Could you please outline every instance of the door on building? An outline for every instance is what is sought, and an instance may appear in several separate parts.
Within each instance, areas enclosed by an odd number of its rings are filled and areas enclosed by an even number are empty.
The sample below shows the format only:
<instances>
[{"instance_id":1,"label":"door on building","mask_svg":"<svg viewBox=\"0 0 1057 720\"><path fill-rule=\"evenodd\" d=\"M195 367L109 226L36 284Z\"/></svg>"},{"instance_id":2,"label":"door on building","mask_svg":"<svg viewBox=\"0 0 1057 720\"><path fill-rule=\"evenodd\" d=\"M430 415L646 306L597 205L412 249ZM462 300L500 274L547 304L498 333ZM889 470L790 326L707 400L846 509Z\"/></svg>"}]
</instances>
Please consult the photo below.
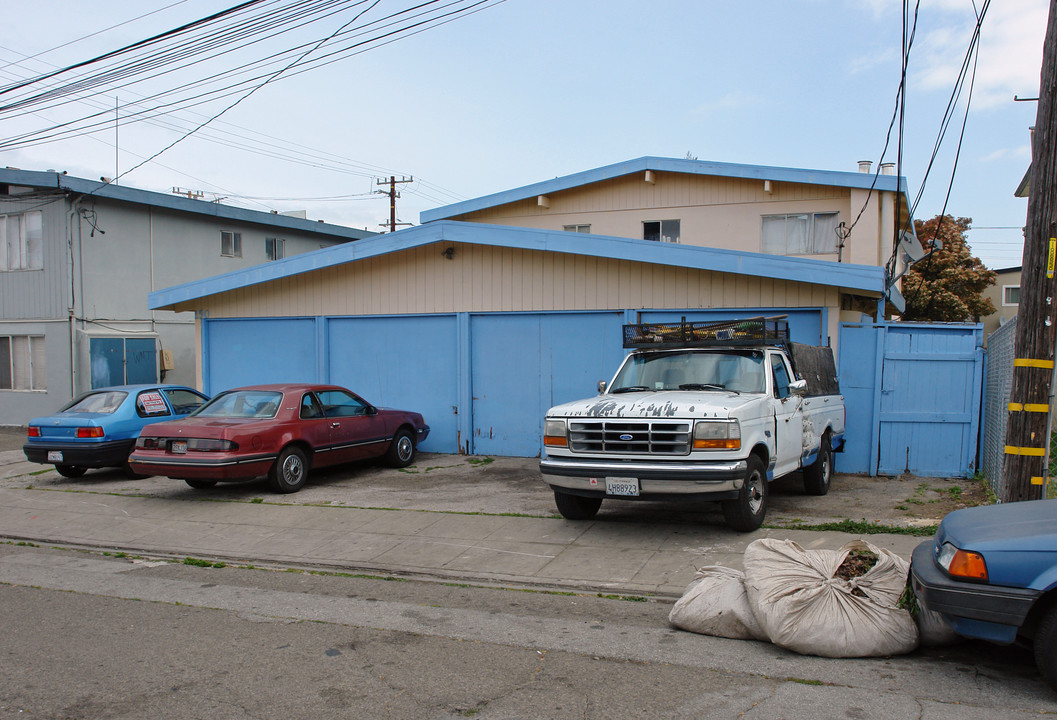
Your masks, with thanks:
<instances>
[{"instance_id":1,"label":"door on building","mask_svg":"<svg viewBox=\"0 0 1057 720\"><path fill-rule=\"evenodd\" d=\"M89 341L89 349L91 380L91 388L128 384L157 383L157 355L155 338L91 337Z\"/></svg>"},{"instance_id":2,"label":"door on building","mask_svg":"<svg viewBox=\"0 0 1057 720\"><path fill-rule=\"evenodd\" d=\"M596 391L598 380L609 380L623 359L622 334L623 312L588 312L584 313L483 314L471 316L471 381L473 409L471 442L462 449L474 454L496 454L526 457L537 457L541 450L543 416L551 406L589 396Z\"/></svg>"}]
</instances>

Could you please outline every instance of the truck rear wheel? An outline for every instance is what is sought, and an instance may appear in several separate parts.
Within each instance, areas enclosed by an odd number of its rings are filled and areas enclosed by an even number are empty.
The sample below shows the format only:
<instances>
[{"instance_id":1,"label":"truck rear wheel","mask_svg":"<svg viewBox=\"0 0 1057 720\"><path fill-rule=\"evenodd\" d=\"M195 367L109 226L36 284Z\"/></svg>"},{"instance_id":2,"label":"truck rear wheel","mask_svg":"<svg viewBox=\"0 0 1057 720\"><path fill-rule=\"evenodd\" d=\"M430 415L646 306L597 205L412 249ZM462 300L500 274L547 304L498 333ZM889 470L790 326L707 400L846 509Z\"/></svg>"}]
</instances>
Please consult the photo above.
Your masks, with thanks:
<instances>
[{"instance_id":1,"label":"truck rear wheel","mask_svg":"<svg viewBox=\"0 0 1057 720\"><path fill-rule=\"evenodd\" d=\"M602 498L592 498L569 494L554 488L555 503L561 515L565 518L571 520L590 520L597 514L602 502Z\"/></svg>"},{"instance_id":2,"label":"truck rear wheel","mask_svg":"<svg viewBox=\"0 0 1057 720\"><path fill-rule=\"evenodd\" d=\"M737 499L722 501L722 510L728 526L737 531L746 532L756 530L762 525L768 505L768 484L763 462L755 455L749 455L745 478Z\"/></svg>"},{"instance_id":3,"label":"truck rear wheel","mask_svg":"<svg viewBox=\"0 0 1057 720\"><path fill-rule=\"evenodd\" d=\"M832 477L833 455L828 431L821 439L820 446L815 462L803 469L803 478L805 492L810 495L821 496L827 494L831 484Z\"/></svg>"}]
</instances>

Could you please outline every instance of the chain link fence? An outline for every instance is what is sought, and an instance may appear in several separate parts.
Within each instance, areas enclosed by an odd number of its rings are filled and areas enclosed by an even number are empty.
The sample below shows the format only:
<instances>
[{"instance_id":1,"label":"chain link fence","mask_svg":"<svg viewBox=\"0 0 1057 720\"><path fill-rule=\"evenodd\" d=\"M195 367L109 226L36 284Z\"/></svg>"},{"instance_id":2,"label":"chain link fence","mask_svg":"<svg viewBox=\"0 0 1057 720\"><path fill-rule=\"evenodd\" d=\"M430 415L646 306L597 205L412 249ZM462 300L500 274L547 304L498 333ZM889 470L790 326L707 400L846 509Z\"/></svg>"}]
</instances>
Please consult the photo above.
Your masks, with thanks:
<instances>
[{"instance_id":1,"label":"chain link fence","mask_svg":"<svg viewBox=\"0 0 1057 720\"><path fill-rule=\"evenodd\" d=\"M989 336L987 348L988 361L987 378L984 390L984 430L982 438L981 469L994 494L1001 496L1001 473L1004 454L1006 428L1013 373L1014 347L1016 332L1016 316ZM1050 435L1048 478L1057 477L1057 431ZM1047 497L1057 497L1057 483L1047 480Z\"/></svg>"},{"instance_id":2,"label":"chain link fence","mask_svg":"<svg viewBox=\"0 0 1057 720\"><path fill-rule=\"evenodd\" d=\"M1014 317L989 336L987 342L987 376L984 391L984 408L981 469L993 492L1000 496L1001 473L1004 454L1008 407L1013 375L1014 347L1016 332L1016 318Z\"/></svg>"}]
</instances>

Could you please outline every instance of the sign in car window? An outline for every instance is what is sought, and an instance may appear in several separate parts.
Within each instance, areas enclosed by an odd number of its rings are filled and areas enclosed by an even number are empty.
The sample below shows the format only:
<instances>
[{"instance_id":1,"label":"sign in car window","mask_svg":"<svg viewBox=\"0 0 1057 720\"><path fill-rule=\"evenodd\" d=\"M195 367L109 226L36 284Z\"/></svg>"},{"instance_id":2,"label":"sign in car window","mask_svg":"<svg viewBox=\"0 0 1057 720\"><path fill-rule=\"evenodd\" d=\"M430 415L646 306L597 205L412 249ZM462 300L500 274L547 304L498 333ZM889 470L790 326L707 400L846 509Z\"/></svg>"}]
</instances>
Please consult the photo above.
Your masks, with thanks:
<instances>
[{"instance_id":1,"label":"sign in car window","mask_svg":"<svg viewBox=\"0 0 1057 720\"><path fill-rule=\"evenodd\" d=\"M143 414L149 416L169 414L168 407L165 402L160 393L151 391L139 394L138 401Z\"/></svg>"}]
</instances>

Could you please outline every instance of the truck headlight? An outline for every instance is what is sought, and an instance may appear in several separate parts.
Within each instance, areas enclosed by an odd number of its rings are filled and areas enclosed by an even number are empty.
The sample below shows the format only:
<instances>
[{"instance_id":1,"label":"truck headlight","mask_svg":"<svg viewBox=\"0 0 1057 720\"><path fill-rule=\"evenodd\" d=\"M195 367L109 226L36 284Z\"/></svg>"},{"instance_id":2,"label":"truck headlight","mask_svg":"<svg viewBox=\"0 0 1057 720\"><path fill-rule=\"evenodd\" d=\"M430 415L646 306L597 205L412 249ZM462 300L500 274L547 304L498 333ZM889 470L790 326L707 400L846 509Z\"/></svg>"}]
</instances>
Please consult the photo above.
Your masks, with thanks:
<instances>
[{"instance_id":1,"label":"truck headlight","mask_svg":"<svg viewBox=\"0 0 1057 720\"><path fill-rule=\"evenodd\" d=\"M568 442L566 421L561 419L545 419L543 445L553 447L568 447Z\"/></svg>"},{"instance_id":2,"label":"truck headlight","mask_svg":"<svg viewBox=\"0 0 1057 720\"><path fill-rule=\"evenodd\" d=\"M699 421L694 425L693 442L693 449L709 449L738 450L741 446L740 424L735 420L726 420L722 421Z\"/></svg>"}]
</instances>

